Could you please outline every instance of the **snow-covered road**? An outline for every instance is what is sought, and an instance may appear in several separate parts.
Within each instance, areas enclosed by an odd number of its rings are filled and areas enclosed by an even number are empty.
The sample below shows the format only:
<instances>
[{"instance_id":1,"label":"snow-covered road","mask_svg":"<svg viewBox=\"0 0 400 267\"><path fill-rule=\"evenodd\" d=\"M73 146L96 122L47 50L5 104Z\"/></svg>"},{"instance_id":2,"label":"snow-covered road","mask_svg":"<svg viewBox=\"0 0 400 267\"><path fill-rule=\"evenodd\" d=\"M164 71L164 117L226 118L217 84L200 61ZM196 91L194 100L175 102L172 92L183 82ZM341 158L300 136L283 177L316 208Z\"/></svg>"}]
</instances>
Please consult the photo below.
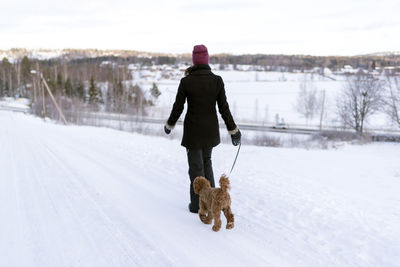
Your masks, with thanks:
<instances>
[{"instance_id":1,"label":"snow-covered road","mask_svg":"<svg viewBox=\"0 0 400 267\"><path fill-rule=\"evenodd\" d=\"M235 170L231 176L233 208L236 217L235 228L214 233L209 225L202 224L196 215L187 211L189 185L185 151L177 141L159 137L150 137L102 128L55 125L27 115L0 111L0 266L400 266L400 145L378 144L362 146L346 146L337 150L312 150L256 147L243 145ZM221 144L213 151L215 177L229 170L236 151L235 147Z\"/></svg>"}]
</instances>

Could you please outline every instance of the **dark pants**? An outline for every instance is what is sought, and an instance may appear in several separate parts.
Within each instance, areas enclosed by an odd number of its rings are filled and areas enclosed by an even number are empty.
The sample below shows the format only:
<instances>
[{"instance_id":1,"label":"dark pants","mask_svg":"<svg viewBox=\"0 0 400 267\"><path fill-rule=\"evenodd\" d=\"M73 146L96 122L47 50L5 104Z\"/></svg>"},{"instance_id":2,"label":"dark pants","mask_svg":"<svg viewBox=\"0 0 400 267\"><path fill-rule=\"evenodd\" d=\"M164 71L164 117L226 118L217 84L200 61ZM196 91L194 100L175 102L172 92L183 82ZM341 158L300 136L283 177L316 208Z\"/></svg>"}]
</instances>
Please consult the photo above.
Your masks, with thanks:
<instances>
[{"instance_id":1,"label":"dark pants","mask_svg":"<svg viewBox=\"0 0 400 267\"><path fill-rule=\"evenodd\" d=\"M212 165L211 156L212 152L212 148L204 148L202 149L187 149L188 162L189 166L189 175L191 183L190 184L190 191L191 205L192 209L199 209L199 195L195 194L193 188L193 183L195 178L199 176L203 176L210 181L211 187L215 187Z\"/></svg>"}]
</instances>

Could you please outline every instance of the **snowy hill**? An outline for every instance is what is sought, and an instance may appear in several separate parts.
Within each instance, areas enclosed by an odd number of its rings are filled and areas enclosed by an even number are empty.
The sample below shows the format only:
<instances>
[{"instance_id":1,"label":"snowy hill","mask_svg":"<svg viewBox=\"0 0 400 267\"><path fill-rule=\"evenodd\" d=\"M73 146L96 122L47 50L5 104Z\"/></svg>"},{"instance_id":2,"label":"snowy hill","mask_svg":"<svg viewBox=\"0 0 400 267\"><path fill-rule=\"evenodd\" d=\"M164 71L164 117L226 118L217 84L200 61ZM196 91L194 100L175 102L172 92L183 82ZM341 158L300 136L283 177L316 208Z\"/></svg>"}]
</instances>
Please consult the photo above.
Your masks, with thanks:
<instances>
[{"instance_id":1,"label":"snowy hill","mask_svg":"<svg viewBox=\"0 0 400 267\"><path fill-rule=\"evenodd\" d=\"M400 51L382 51L384 52L369 53L371 54L361 55L364 56L376 56L380 57L391 56L398 56L400 55Z\"/></svg>"},{"instance_id":2,"label":"snowy hill","mask_svg":"<svg viewBox=\"0 0 400 267\"><path fill-rule=\"evenodd\" d=\"M148 57L162 55L169 56L173 56L173 54L165 53L157 53L143 52L132 50L112 50L90 49L37 49L15 48L5 50L0 50L0 59L7 58L12 62L25 56L34 59L45 60L54 59L62 57L65 59L72 59L89 58L109 56L119 56L124 57L131 56Z\"/></svg>"},{"instance_id":3,"label":"snowy hill","mask_svg":"<svg viewBox=\"0 0 400 267\"><path fill-rule=\"evenodd\" d=\"M202 224L197 216L187 211L189 184L185 151L176 140L159 137L151 137L101 128L56 125L25 115L0 110L0 250L2 254L0 266L399 266L400 259L399 196L400 168L400 145L376 144L365 146L346 146L337 150L311 150L255 147L244 144L231 179L232 208L235 215L235 228L214 233L209 225ZM230 145L220 145L213 151L215 177L229 171L237 148Z\"/></svg>"}]
</instances>

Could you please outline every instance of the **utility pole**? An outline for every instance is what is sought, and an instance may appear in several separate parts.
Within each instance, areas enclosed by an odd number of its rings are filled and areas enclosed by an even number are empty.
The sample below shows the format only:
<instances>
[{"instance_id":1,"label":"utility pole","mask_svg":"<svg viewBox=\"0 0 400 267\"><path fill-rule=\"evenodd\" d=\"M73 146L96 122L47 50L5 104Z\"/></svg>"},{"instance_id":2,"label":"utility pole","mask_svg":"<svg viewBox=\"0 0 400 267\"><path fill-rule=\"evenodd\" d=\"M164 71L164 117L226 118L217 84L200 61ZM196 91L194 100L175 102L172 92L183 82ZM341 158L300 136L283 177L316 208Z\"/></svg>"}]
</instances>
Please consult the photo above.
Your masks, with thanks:
<instances>
[{"instance_id":1,"label":"utility pole","mask_svg":"<svg viewBox=\"0 0 400 267\"><path fill-rule=\"evenodd\" d=\"M47 91L49 94L55 106L59 113L59 118L65 123L63 124L67 124L67 122L63 114L54 97L50 89L47 84L47 83L42 74L41 72L40 76L47 90Z\"/></svg>"},{"instance_id":2,"label":"utility pole","mask_svg":"<svg viewBox=\"0 0 400 267\"><path fill-rule=\"evenodd\" d=\"M41 89L42 99L42 106L43 104L42 111L42 116L44 119L46 114L45 91L45 87L52 100L56 108L59 113L59 119L63 121L64 124L67 124L67 122L63 114L61 109L58 105L46 81L44 78L42 73L41 73L37 70L31 70L31 74L36 74L39 80L38 83L39 88ZM41 80L42 82L39 81Z\"/></svg>"}]
</instances>

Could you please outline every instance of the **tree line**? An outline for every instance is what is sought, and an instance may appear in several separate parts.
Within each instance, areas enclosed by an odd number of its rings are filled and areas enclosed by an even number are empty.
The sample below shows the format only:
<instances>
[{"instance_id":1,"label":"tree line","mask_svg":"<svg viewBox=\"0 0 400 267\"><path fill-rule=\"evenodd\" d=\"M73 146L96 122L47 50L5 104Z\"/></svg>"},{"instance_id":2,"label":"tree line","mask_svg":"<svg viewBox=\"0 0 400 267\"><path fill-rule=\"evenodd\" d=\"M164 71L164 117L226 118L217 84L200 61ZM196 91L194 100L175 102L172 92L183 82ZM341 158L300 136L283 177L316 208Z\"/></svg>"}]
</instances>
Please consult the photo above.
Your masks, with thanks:
<instances>
[{"instance_id":1,"label":"tree line","mask_svg":"<svg viewBox=\"0 0 400 267\"><path fill-rule=\"evenodd\" d=\"M387 75L379 77L363 72L359 72L354 75L348 75L342 89L335 99L336 112L336 116L343 126L354 129L358 134L362 135L365 130L365 124L369 117L378 111L384 112L394 124L400 127L400 80L398 76L391 75ZM311 82L304 81L300 84L300 88L295 109L305 118L307 123L316 116L320 116L320 128L322 125L322 120L325 115L325 91L318 91Z\"/></svg>"},{"instance_id":2,"label":"tree line","mask_svg":"<svg viewBox=\"0 0 400 267\"><path fill-rule=\"evenodd\" d=\"M293 55L247 54L240 55L224 54L211 54L210 63L224 65L228 64L237 65L255 65L264 67L264 70L281 70L282 68L286 71L303 71L315 68L328 68L334 71L339 70L346 65L350 65L354 68L358 68L372 70L376 68L393 67L400 67L400 55L393 54L381 55L339 56L322 56L300 55ZM86 49L82 50L76 49L64 49L61 57L65 60L79 62L112 61L117 61L124 64L129 64L136 63L143 66L156 64L157 65L175 65L181 63L190 64L192 59L190 53L183 54L149 53L125 50L106 50ZM29 55L30 51L22 49L11 49L9 52L21 58L25 55Z\"/></svg>"},{"instance_id":3,"label":"tree line","mask_svg":"<svg viewBox=\"0 0 400 267\"><path fill-rule=\"evenodd\" d=\"M185 60L184 56L180 57L162 56L150 57L130 56L126 57L106 56L91 58L72 58L64 57L48 60L31 59L26 56L14 61L3 58L0 65L0 97L6 96L15 97L26 97L32 100L32 110L37 114L57 117L57 114L46 94L42 94L44 90L40 74L45 79L52 93L66 112L72 114L69 119L73 120L74 113L81 111L100 111L127 114L145 115L147 107L151 106L160 94L156 84L149 90L150 98L145 96L145 92L134 82L129 64L137 64L143 67L156 64L176 64ZM336 101L337 114L343 124L354 129L361 134L364 130L365 120L379 109L389 115L392 120L400 126L400 82L398 76L386 74L385 79L374 76L367 72L360 72L355 75L349 75L341 94ZM319 114L321 125L323 117L325 96L317 93L316 89L306 83L301 83L296 106L296 110L305 117L307 123ZM236 62L255 63L260 61L253 61L257 56L231 56L239 61L230 61L229 57L219 56L218 62L231 63ZM314 57L315 59L329 57ZM290 59L289 55L283 58ZM396 61L396 56L391 64ZM316 63L312 61L310 66ZM367 56L364 60L368 61Z\"/></svg>"},{"instance_id":4,"label":"tree line","mask_svg":"<svg viewBox=\"0 0 400 267\"><path fill-rule=\"evenodd\" d=\"M30 59L25 55L22 59L10 61L6 58L2 59L0 66L0 97L25 97L31 99L33 111L38 114L52 117L57 115L48 97L41 79L42 75L51 91L66 113L72 113L83 110L90 111L100 111L144 115L146 111L146 107L152 105L159 94L157 86L153 86L150 97L146 98L143 90L132 80L132 72L129 68L130 61L118 58L108 61L103 58L90 58L74 60L61 59L45 60Z\"/></svg>"},{"instance_id":5,"label":"tree line","mask_svg":"<svg viewBox=\"0 0 400 267\"><path fill-rule=\"evenodd\" d=\"M390 66L400 66L400 55L386 56L375 56L371 55L365 56L320 56L298 55L265 55L261 54L255 55L236 55L222 54L220 55L215 55L210 57L210 62L217 64L250 65L265 66L266 70L280 71L283 67L285 71L303 71L310 70L317 67L322 69L324 68L328 68L334 71L340 70L342 68L346 65L350 65L354 68L358 68L366 70L373 70L377 68L382 68Z\"/></svg>"}]
</instances>

